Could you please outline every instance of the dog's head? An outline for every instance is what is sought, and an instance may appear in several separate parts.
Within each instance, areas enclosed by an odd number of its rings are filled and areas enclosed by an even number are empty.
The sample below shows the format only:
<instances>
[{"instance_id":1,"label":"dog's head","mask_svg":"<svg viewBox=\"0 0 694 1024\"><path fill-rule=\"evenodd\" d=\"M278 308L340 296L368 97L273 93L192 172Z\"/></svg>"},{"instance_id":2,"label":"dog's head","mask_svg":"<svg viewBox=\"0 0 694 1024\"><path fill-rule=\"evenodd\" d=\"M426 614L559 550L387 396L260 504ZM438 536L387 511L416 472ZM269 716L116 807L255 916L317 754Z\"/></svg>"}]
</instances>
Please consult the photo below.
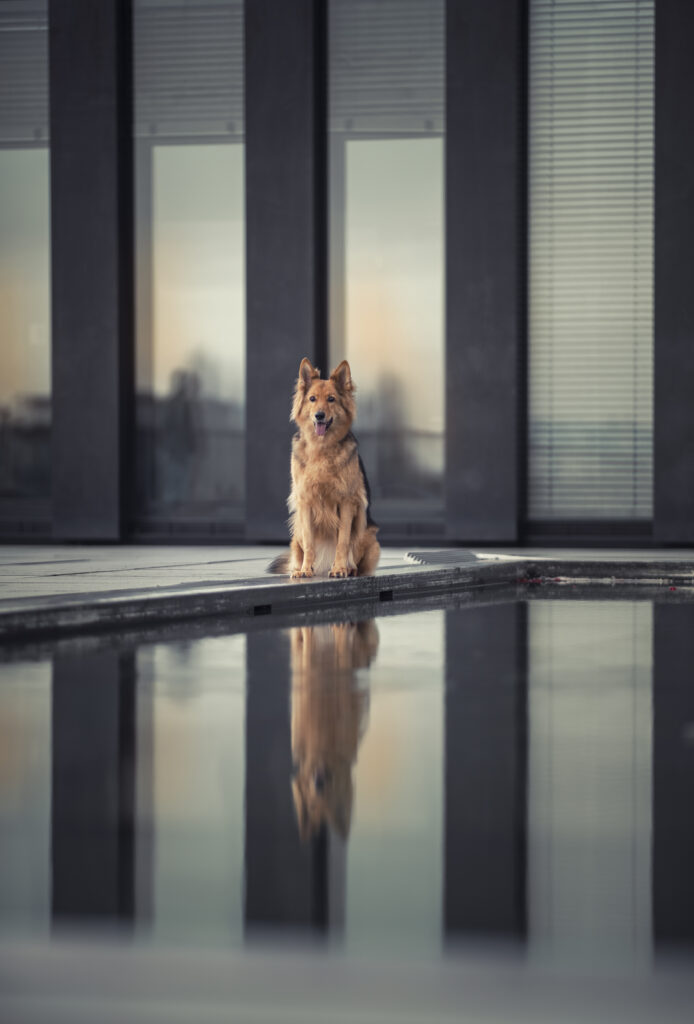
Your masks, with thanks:
<instances>
[{"instance_id":1,"label":"dog's head","mask_svg":"<svg viewBox=\"0 0 694 1024\"><path fill-rule=\"evenodd\" d=\"M330 827L345 841L349 835L353 798L353 789L351 765L347 761L333 760L333 762L319 762L311 764L305 761L295 765L293 772L292 789L300 838L304 842L316 836L324 824Z\"/></svg>"},{"instance_id":2,"label":"dog's head","mask_svg":"<svg viewBox=\"0 0 694 1024\"><path fill-rule=\"evenodd\" d=\"M303 437L321 444L328 444L345 436L349 430L354 419L356 408L354 395L356 390L352 380L349 364L344 359L326 381L322 380L318 369L314 368L308 359L304 358L301 363L295 389L291 418L297 425Z\"/></svg>"}]
</instances>

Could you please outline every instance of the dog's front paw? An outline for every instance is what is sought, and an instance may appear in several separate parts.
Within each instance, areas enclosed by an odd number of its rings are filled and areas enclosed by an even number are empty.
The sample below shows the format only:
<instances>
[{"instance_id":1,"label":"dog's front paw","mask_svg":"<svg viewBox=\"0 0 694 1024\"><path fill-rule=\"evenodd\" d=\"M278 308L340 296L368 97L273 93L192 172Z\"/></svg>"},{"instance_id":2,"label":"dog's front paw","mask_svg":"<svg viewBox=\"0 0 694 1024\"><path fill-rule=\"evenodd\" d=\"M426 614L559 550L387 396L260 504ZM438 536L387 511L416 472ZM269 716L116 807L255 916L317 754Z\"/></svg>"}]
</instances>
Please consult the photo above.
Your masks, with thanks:
<instances>
[{"instance_id":1,"label":"dog's front paw","mask_svg":"<svg viewBox=\"0 0 694 1024\"><path fill-rule=\"evenodd\" d=\"M329 575L332 578L345 578L351 574L350 568L346 565L334 563L330 570Z\"/></svg>"},{"instance_id":2,"label":"dog's front paw","mask_svg":"<svg viewBox=\"0 0 694 1024\"><path fill-rule=\"evenodd\" d=\"M292 571L291 575L291 579L311 578L314 574L313 568L312 567L305 569L297 569Z\"/></svg>"}]
</instances>

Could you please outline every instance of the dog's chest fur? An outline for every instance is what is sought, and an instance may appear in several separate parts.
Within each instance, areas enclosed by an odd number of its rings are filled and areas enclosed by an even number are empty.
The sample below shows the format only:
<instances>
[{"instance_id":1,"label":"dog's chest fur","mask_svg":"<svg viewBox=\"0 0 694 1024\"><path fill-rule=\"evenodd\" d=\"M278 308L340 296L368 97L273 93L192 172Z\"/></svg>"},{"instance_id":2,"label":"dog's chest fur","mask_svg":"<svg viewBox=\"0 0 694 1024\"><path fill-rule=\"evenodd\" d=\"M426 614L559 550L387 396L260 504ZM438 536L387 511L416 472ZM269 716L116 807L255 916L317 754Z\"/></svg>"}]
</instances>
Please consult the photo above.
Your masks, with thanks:
<instances>
[{"instance_id":1,"label":"dog's chest fur","mask_svg":"<svg viewBox=\"0 0 694 1024\"><path fill-rule=\"evenodd\" d=\"M300 504L310 507L313 521L320 532L328 536L337 532L339 522L338 511L341 502L352 501L358 506L366 507L366 495L358 459L356 440L349 434L338 443L323 447L307 441L298 433L293 439L292 450L292 490L288 502L290 511L295 513Z\"/></svg>"}]
</instances>

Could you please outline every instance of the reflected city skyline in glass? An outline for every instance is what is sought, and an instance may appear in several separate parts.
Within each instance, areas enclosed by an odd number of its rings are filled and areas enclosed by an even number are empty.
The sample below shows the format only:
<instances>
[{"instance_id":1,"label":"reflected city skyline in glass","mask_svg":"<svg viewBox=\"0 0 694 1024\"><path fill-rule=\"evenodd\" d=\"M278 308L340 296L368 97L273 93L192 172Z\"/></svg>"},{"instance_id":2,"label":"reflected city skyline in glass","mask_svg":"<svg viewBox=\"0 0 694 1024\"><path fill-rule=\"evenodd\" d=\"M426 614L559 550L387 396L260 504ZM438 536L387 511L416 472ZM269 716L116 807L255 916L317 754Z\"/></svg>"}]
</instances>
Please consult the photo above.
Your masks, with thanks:
<instances>
[{"instance_id":1,"label":"reflected city skyline in glass","mask_svg":"<svg viewBox=\"0 0 694 1024\"><path fill-rule=\"evenodd\" d=\"M10 499L18 510L28 510L32 502L49 499L51 491L51 286L50 255L50 152L48 140L48 4L39 2L5 4L0 12L0 62L3 94L16 99L16 103L4 101L0 127L0 499Z\"/></svg>"},{"instance_id":2,"label":"reflected city skyline in glass","mask_svg":"<svg viewBox=\"0 0 694 1024\"><path fill-rule=\"evenodd\" d=\"M329 7L329 144L330 362L348 359L359 389L359 414L356 427L374 498L375 516L400 519L410 514L435 520L443 511L445 397L444 390L444 18L440 0L423 5L350 4L344 0L331 0Z\"/></svg>"},{"instance_id":3,"label":"reflected city skyline in glass","mask_svg":"<svg viewBox=\"0 0 694 1024\"><path fill-rule=\"evenodd\" d=\"M245 287L245 150L243 140L243 5L233 0L197 10L139 0L134 4L136 291L136 389L137 471L133 511L136 521L229 523L242 520L245 490L245 385L246 363Z\"/></svg>"}]
</instances>

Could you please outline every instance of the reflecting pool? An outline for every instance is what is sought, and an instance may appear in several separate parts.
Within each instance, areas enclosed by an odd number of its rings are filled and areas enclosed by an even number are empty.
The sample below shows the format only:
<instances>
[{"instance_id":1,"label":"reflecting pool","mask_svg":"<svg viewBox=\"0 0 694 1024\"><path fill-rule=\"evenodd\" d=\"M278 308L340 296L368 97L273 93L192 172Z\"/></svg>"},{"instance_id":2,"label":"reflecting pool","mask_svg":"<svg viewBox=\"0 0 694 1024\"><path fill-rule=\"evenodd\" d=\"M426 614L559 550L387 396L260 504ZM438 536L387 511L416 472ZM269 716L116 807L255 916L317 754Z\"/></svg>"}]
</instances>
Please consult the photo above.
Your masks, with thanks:
<instances>
[{"instance_id":1,"label":"reflecting pool","mask_svg":"<svg viewBox=\"0 0 694 1024\"><path fill-rule=\"evenodd\" d=\"M518 599L502 591L482 601L440 597L419 610L392 605L342 612L352 618L274 623L271 617L240 624L215 620L171 627L165 632L56 641L32 650L7 647L0 662L0 938L49 940L106 930L151 944L246 948L256 940L320 943L344 954L403 956L438 961L472 945L515 951L527 959L650 972L662 958L694 949L694 604L681 600Z\"/></svg>"}]
</instances>

